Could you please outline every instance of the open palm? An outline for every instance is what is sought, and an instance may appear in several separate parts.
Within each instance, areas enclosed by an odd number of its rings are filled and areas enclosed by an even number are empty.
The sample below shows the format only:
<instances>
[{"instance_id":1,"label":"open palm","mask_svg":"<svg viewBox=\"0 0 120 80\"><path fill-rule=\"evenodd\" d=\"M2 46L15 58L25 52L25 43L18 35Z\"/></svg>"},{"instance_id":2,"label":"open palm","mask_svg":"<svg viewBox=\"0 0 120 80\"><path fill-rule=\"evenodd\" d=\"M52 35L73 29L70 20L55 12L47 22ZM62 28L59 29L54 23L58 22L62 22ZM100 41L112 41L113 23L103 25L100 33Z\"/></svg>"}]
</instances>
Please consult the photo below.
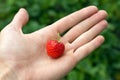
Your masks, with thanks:
<instances>
[{"instance_id":1,"label":"open palm","mask_svg":"<svg viewBox=\"0 0 120 80\"><path fill-rule=\"evenodd\" d=\"M105 11L101 10L99 10L94 6L89 6L73 13L67 16L48 26L44 28L29 34L23 34L21 28L27 23L28 19L28 15L25 9L20 9L18 13L15 16L11 23L8 25L1 31L0 36L0 60L4 61L4 63L11 67L10 68L10 69L7 74L9 74L10 70L15 74L10 74L12 77L12 75L16 75L18 80L57 80L65 76L68 72L72 70L73 67L82 59L102 44L104 40L104 36L98 35L106 28L107 24L106 20L105 19L107 15ZM61 38L60 41L64 43L65 45L65 50L64 55L57 59L53 59L48 56L46 52L46 44L47 40L55 39L58 38L58 33L62 34L67 31ZM6 78L7 76L3 77Z\"/></svg>"}]
</instances>

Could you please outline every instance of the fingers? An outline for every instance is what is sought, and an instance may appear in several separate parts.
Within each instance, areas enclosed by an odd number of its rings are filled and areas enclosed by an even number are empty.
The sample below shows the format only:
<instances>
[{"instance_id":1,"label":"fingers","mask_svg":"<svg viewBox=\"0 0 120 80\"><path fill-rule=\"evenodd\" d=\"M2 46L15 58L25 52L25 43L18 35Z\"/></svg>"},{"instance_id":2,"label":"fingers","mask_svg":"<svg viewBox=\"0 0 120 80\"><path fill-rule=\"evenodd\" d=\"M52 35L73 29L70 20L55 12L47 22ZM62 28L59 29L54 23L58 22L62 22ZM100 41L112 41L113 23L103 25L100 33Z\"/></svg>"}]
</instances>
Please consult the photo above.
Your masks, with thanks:
<instances>
[{"instance_id":1,"label":"fingers","mask_svg":"<svg viewBox=\"0 0 120 80\"><path fill-rule=\"evenodd\" d=\"M81 22L68 31L63 37L61 41L66 42L70 42L71 43L73 41L79 36L83 33L90 29L92 27L96 24L100 22L102 20L106 18L107 14L105 11L101 10L99 11L95 14ZM94 34L94 33L93 32L93 34Z\"/></svg>"},{"instance_id":2,"label":"fingers","mask_svg":"<svg viewBox=\"0 0 120 80\"><path fill-rule=\"evenodd\" d=\"M23 8L21 8L14 17L11 23L9 23L13 26L11 27L21 28L27 23L29 18L28 15L27 11Z\"/></svg>"},{"instance_id":3,"label":"fingers","mask_svg":"<svg viewBox=\"0 0 120 80\"><path fill-rule=\"evenodd\" d=\"M89 30L84 33L81 35L75 40L71 43L72 48L76 49L81 46L87 43L93 39L103 31L107 26L107 21L105 20L103 20L97 24Z\"/></svg>"},{"instance_id":4,"label":"fingers","mask_svg":"<svg viewBox=\"0 0 120 80\"><path fill-rule=\"evenodd\" d=\"M101 45L104 41L104 37L100 35L101 36L98 36L94 39L88 43L79 48L74 52L74 56L75 56L77 62L78 62L89 54Z\"/></svg>"},{"instance_id":5,"label":"fingers","mask_svg":"<svg viewBox=\"0 0 120 80\"><path fill-rule=\"evenodd\" d=\"M99 10L94 6L91 6L84 8L81 10L75 12L61 19L53 24L51 25L55 27L52 28L54 28L58 31L56 32L62 33L69 29L80 22L81 21L87 18L97 12Z\"/></svg>"}]
</instances>

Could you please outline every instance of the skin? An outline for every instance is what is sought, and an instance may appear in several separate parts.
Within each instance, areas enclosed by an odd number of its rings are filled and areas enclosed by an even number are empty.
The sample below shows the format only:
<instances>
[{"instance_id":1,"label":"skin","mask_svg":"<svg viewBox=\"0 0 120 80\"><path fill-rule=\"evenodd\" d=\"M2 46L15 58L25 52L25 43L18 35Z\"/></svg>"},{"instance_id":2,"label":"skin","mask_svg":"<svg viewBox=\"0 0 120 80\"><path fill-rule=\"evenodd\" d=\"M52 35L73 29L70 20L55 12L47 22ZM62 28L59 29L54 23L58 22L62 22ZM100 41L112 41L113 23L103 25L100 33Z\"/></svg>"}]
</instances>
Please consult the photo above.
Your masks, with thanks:
<instances>
[{"instance_id":1,"label":"skin","mask_svg":"<svg viewBox=\"0 0 120 80\"><path fill-rule=\"evenodd\" d=\"M29 34L25 34L22 32L22 28L28 21L28 15L26 10L22 8L21 8L10 23L1 31L0 36L0 70L2 74L0 74L0 76L1 80L8 80L6 79L13 80L58 80L62 78L67 74L74 68L76 64L84 58L101 45L104 41L104 37L99 34L107 27L107 22L105 19L107 15L107 13L103 10L98 10L97 7L93 6L89 6L89 7L84 8L73 13L63 18L48 26L44 28ZM48 56L46 52L46 48L45 47L47 40L54 39L58 37L58 33L62 34L63 33L68 30L69 28L69 31L62 36L61 37L60 41L64 43L65 45L65 51L63 56L57 59L53 59Z\"/></svg>"}]
</instances>

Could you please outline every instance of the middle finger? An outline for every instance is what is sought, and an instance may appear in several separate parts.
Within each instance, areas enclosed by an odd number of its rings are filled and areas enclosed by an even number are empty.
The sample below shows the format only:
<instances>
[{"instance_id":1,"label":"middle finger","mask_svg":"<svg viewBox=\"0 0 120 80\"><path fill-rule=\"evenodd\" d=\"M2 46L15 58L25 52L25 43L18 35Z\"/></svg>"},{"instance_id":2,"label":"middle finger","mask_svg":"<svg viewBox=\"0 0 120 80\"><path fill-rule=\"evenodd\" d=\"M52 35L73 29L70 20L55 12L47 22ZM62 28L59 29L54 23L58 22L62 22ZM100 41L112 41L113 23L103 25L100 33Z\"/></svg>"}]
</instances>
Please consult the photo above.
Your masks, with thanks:
<instances>
[{"instance_id":1,"label":"middle finger","mask_svg":"<svg viewBox=\"0 0 120 80\"><path fill-rule=\"evenodd\" d=\"M67 42L71 43L73 41L80 35L88 30L93 26L98 23L102 20L106 18L107 14L104 10L101 10L99 11L95 14L83 21L78 24L68 31L61 39L62 42L67 43Z\"/></svg>"}]
</instances>

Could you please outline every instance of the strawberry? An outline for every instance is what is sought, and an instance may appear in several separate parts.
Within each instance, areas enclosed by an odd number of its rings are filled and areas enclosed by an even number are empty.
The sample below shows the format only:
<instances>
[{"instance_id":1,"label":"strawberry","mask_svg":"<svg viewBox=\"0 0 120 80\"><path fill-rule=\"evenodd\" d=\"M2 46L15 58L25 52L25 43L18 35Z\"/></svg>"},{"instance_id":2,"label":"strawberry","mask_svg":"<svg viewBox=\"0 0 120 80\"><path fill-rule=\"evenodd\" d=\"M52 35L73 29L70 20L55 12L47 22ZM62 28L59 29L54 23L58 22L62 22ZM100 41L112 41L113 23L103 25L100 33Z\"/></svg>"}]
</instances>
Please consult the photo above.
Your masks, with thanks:
<instances>
[{"instance_id":1,"label":"strawberry","mask_svg":"<svg viewBox=\"0 0 120 80\"><path fill-rule=\"evenodd\" d=\"M57 58L63 55L65 48L64 44L60 42L59 42L56 40L51 40L47 41L46 47L47 51L47 53L50 57L54 58Z\"/></svg>"}]
</instances>

